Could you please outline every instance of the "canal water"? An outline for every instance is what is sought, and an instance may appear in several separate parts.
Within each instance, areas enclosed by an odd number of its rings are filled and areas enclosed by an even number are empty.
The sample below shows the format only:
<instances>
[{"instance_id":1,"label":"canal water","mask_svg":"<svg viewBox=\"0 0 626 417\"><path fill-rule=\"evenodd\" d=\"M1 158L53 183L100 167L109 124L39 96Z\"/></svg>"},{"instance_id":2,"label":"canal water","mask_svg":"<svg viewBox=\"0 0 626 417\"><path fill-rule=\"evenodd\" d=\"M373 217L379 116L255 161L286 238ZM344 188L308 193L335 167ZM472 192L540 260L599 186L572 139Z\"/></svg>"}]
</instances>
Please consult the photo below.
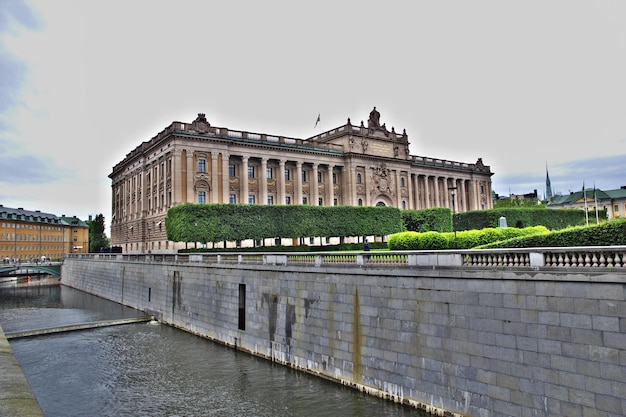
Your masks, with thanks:
<instances>
[{"instance_id":1,"label":"canal water","mask_svg":"<svg viewBox=\"0 0 626 417\"><path fill-rule=\"evenodd\" d=\"M366 395L360 392L232 349L169 326L142 323L10 340L10 344L46 417L96 416L187 416L233 416L267 417L308 416L324 417L351 416L365 417L374 416L427 416L418 410ZM0 288L0 324L6 333L112 319L137 317L140 312L62 285L34 285Z\"/></svg>"}]
</instances>

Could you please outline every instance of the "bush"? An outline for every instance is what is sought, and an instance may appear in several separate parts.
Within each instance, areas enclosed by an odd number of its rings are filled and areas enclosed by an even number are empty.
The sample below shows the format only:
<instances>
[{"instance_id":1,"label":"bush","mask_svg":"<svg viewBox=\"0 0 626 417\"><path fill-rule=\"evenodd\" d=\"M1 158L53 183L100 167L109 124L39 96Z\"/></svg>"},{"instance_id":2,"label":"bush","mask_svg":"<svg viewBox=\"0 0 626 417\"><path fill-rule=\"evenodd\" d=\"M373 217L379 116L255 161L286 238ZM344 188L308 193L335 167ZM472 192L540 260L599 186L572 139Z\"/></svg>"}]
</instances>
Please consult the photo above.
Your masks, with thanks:
<instances>
[{"instance_id":1,"label":"bush","mask_svg":"<svg viewBox=\"0 0 626 417\"><path fill-rule=\"evenodd\" d=\"M563 247L586 246L603 246L626 245L626 219L618 219L600 225L584 226L577 226L557 231L540 233L530 236L524 236L504 241L481 246L480 248L516 248L539 247Z\"/></svg>"},{"instance_id":2,"label":"bush","mask_svg":"<svg viewBox=\"0 0 626 417\"><path fill-rule=\"evenodd\" d=\"M422 233L414 232L404 232L391 235L388 240L389 249L394 250L427 250L450 249L454 248L463 249L470 249L479 246L517 237L521 237L548 232L547 228L543 226L536 226L522 229L510 228L488 228L481 230L471 230L461 231L456 233L456 246L454 241L455 237L453 232L440 233L434 232L426 232Z\"/></svg>"},{"instance_id":3,"label":"bush","mask_svg":"<svg viewBox=\"0 0 626 417\"><path fill-rule=\"evenodd\" d=\"M431 231L419 234L419 249L437 250L448 249L449 247L449 240L441 233Z\"/></svg>"}]
</instances>

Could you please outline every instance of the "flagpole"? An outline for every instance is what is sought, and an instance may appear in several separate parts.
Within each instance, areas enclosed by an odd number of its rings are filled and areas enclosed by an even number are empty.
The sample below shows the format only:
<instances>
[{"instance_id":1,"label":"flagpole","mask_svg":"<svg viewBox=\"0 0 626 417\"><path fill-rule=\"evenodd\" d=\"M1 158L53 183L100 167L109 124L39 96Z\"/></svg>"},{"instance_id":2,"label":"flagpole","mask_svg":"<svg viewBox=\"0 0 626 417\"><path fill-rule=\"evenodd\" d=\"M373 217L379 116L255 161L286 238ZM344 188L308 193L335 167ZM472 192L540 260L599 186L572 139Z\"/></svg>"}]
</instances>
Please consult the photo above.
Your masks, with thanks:
<instances>
[{"instance_id":1,"label":"flagpole","mask_svg":"<svg viewBox=\"0 0 626 417\"><path fill-rule=\"evenodd\" d=\"M587 227L589 225L588 212L588 208L587 203L585 186L583 180L583 191L584 207L586 218L586 223Z\"/></svg>"},{"instance_id":2,"label":"flagpole","mask_svg":"<svg viewBox=\"0 0 626 417\"><path fill-rule=\"evenodd\" d=\"M594 200L595 208L596 220L596 224L599 224L598 205L597 200L597 194L596 190L595 181L594 182Z\"/></svg>"}]
</instances>

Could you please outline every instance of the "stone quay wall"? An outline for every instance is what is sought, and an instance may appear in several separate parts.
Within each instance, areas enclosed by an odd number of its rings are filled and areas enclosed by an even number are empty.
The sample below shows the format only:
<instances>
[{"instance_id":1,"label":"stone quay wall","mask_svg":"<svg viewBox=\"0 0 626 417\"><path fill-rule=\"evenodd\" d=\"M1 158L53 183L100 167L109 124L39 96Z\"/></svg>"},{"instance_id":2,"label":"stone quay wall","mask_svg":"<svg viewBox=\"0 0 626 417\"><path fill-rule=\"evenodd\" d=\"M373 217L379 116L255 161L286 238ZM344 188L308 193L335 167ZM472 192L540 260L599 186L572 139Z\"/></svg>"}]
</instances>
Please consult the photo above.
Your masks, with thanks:
<instances>
[{"instance_id":1,"label":"stone quay wall","mask_svg":"<svg viewBox=\"0 0 626 417\"><path fill-rule=\"evenodd\" d=\"M308 264L298 265L305 255L229 255L222 258L196 255L170 257L111 255L77 255L64 260L61 283L147 312L163 322L238 349L386 398L444 416L585 416L626 416L626 268L609 266L599 268L571 267L475 267L453 266L465 258L457 253L448 255L430 254L409 262L410 266L367 264L368 257L346 255L347 264L335 263L342 256L310 257ZM544 265L544 258L534 253L530 258Z\"/></svg>"}]
</instances>

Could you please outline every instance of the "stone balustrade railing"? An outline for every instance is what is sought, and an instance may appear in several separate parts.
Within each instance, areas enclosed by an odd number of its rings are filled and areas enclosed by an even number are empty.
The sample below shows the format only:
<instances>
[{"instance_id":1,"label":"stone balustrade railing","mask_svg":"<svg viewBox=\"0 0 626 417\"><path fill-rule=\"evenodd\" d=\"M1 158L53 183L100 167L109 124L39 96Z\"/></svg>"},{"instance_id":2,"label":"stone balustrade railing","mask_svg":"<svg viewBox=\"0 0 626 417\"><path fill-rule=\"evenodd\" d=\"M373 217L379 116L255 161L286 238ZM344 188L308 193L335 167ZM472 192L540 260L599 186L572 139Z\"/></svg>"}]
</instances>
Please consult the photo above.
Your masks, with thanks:
<instances>
[{"instance_id":1,"label":"stone balustrade railing","mask_svg":"<svg viewBox=\"0 0 626 417\"><path fill-rule=\"evenodd\" d=\"M528 269L551 268L580 268L613 269L624 268L626 273L626 246L608 246L602 247L538 248L477 250L439 251L395 251L373 252L312 252L276 253L261 252L229 253L161 254L67 254L72 258L80 258L144 262L219 264L284 265L307 266L409 267L443 268L513 268Z\"/></svg>"}]
</instances>

